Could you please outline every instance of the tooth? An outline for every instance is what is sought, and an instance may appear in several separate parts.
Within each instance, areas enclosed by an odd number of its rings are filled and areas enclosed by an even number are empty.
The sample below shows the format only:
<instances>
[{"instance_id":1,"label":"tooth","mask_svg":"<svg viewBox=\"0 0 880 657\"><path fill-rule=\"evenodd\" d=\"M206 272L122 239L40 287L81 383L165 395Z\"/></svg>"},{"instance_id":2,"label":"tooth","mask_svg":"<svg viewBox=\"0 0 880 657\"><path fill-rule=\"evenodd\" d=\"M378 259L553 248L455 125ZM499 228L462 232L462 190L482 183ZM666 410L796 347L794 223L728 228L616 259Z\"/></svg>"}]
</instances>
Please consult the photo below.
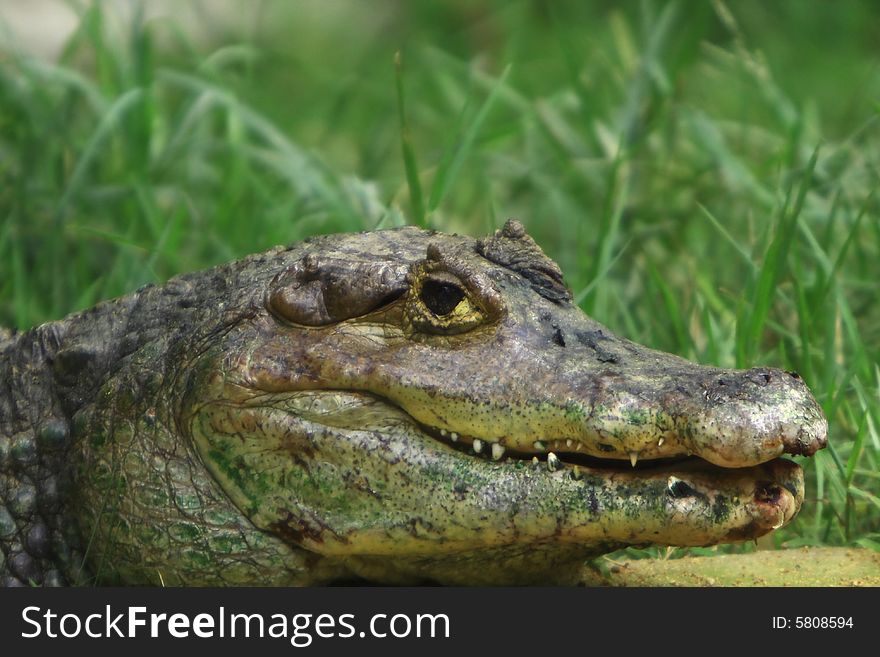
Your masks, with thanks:
<instances>
[{"instance_id":1,"label":"tooth","mask_svg":"<svg viewBox=\"0 0 880 657\"><path fill-rule=\"evenodd\" d=\"M570 477L574 480L580 480L582 477L582 473L579 467L574 467L571 471Z\"/></svg>"},{"instance_id":2,"label":"tooth","mask_svg":"<svg viewBox=\"0 0 880 657\"><path fill-rule=\"evenodd\" d=\"M450 439L454 442L456 442L458 440L459 436L456 432L451 432L450 435Z\"/></svg>"},{"instance_id":3,"label":"tooth","mask_svg":"<svg viewBox=\"0 0 880 657\"><path fill-rule=\"evenodd\" d=\"M447 434L447 430L445 429L440 429L440 435L445 437Z\"/></svg>"},{"instance_id":4,"label":"tooth","mask_svg":"<svg viewBox=\"0 0 880 657\"><path fill-rule=\"evenodd\" d=\"M566 439L566 446L570 448L573 446L573 441L570 439Z\"/></svg>"},{"instance_id":5,"label":"tooth","mask_svg":"<svg viewBox=\"0 0 880 657\"><path fill-rule=\"evenodd\" d=\"M780 512L779 515L779 520L777 524L776 524L772 527L774 530L778 529L784 525L785 524L785 520L784 513Z\"/></svg>"},{"instance_id":6,"label":"tooth","mask_svg":"<svg viewBox=\"0 0 880 657\"><path fill-rule=\"evenodd\" d=\"M557 456L553 452L549 452L547 456L547 466L550 471L556 471L560 466L560 462Z\"/></svg>"},{"instance_id":7,"label":"tooth","mask_svg":"<svg viewBox=\"0 0 880 657\"><path fill-rule=\"evenodd\" d=\"M657 442L658 447L661 447L664 443L665 438L661 436L658 440L658 444Z\"/></svg>"},{"instance_id":8,"label":"tooth","mask_svg":"<svg viewBox=\"0 0 880 657\"><path fill-rule=\"evenodd\" d=\"M532 458L532 462L535 466L536 465L539 463L539 460L537 456L533 456Z\"/></svg>"},{"instance_id":9,"label":"tooth","mask_svg":"<svg viewBox=\"0 0 880 657\"><path fill-rule=\"evenodd\" d=\"M575 445L575 451L580 451L581 447L581 444L579 443Z\"/></svg>"},{"instance_id":10,"label":"tooth","mask_svg":"<svg viewBox=\"0 0 880 657\"><path fill-rule=\"evenodd\" d=\"M632 467L635 467L637 463L638 459L638 452L633 451L629 453L629 454Z\"/></svg>"},{"instance_id":11,"label":"tooth","mask_svg":"<svg viewBox=\"0 0 880 657\"><path fill-rule=\"evenodd\" d=\"M499 460L503 455L505 451L505 447L499 443L492 443L491 450L493 460Z\"/></svg>"},{"instance_id":12,"label":"tooth","mask_svg":"<svg viewBox=\"0 0 880 657\"><path fill-rule=\"evenodd\" d=\"M476 453L480 453L481 452L483 447L483 443L482 441L478 439L474 439L473 444L473 449Z\"/></svg>"},{"instance_id":13,"label":"tooth","mask_svg":"<svg viewBox=\"0 0 880 657\"><path fill-rule=\"evenodd\" d=\"M534 449L541 451L545 451L546 449L546 445L541 441L535 441L533 444Z\"/></svg>"}]
</instances>

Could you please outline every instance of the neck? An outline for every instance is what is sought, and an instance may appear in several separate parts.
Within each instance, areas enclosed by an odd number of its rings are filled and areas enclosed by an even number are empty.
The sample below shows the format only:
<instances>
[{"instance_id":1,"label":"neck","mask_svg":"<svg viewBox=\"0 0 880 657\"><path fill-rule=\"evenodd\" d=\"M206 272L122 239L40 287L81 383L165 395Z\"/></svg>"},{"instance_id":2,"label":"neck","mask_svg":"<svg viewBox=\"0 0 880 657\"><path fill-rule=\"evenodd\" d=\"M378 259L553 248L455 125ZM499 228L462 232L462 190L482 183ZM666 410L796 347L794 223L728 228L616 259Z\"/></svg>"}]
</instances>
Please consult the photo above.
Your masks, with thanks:
<instances>
[{"instance_id":1,"label":"neck","mask_svg":"<svg viewBox=\"0 0 880 657\"><path fill-rule=\"evenodd\" d=\"M160 311L182 286L171 284L165 289L149 287L127 297L104 303L60 321L47 323L20 334L0 338L0 558L0 585L58 585L84 583L91 579L82 545L80 523L71 507L81 462L81 441L74 427L76 415L91 406L108 380L112 378L130 356L162 331L162 319L180 322L179 311Z\"/></svg>"},{"instance_id":2,"label":"neck","mask_svg":"<svg viewBox=\"0 0 880 657\"><path fill-rule=\"evenodd\" d=\"M74 473L69 464L71 445L70 412L59 388L54 365L63 349L65 328L64 323L49 323L0 343L0 554L0 579L4 585L59 585L79 582L88 575L82 571L82 556L78 549L78 531L74 520L66 511L65 503Z\"/></svg>"}]
</instances>

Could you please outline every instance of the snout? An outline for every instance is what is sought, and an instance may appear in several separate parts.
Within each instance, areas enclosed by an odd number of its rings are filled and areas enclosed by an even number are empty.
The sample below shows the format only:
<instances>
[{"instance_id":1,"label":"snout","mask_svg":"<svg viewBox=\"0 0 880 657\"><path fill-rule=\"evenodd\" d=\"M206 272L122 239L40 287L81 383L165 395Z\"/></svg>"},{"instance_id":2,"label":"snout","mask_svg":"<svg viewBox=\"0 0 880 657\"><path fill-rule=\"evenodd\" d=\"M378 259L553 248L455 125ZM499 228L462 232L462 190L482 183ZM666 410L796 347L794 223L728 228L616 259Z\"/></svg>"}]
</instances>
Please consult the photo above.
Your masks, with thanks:
<instances>
[{"instance_id":1,"label":"snout","mask_svg":"<svg viewBox=\"0 0 880 657\"><path fill-rule=\"evenodd\" d=\"M820 407L801 378L796 373L768 368L755 368L747 370L722 370L702 381L703 395L689 421L685 440L691 452L717 465L728 467L743 467L765 462L784 454L811 455L827 444L827 422Z\"/></svg>"},{"instance_id":2,"label":"snout","mask_svg":"<svg viewBox=\"0 0 880 657\"><path fill-rule=\"evenodd\" d=\"M580 410L581 433L575 435L576 449L597 458L630 460L633 464L647 460L693 455L719 466L730 468L750 467L770 461L784 454L810 456L827 444L827 422L821 408L800 376L793 372L764 367L745 370L724 369L697 365L670 355L653 352L625 357L624 349L616 349L616 362L600 370L591 369L575 389L580 398L571 405ZM564 441L555 441L548 448L566 450Z\"/></svg>"}]
</instances>

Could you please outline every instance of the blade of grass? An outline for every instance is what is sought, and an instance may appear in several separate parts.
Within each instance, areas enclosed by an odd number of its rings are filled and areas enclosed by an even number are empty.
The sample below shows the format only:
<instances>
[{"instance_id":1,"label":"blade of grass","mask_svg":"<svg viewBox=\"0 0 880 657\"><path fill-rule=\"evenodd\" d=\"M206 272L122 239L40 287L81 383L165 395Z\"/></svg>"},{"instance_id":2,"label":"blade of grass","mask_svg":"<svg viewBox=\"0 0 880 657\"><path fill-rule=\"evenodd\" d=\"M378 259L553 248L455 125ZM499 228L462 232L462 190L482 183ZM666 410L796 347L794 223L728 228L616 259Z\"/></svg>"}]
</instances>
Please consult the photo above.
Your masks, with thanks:
<instances>
[{"instance_id":1,"label":"blade of grass","mask_svg":"<svg viewBox=\"0 0 880 657\"><path fill-rule=\"evenodd\" d=\"M627 250L632 242L632 238L624 244L624 245L603 269L582 289L578 293L574 295L574 301L575 305L580 305L589 295L605 278L618 261Z\"/></svg>"},{"instance_id":2,"label":"blade of grass","mask_svg":"<svg viewBox=\"0 0 880 657\"><path fill-rule=\"evenodd\" d=\"M405 97L403 81L403 71L402 56L399 50L395 55L395 78L398 110L400 125L400 138L405 171L408 187L413 221L417 226L427 227L425 211L421 186L415 152L412 143L412 139L405 108Z\"/></svg>"},{"instance_id":3,"label":"blade of grass","mask_svg":"<svg viewBox=\"0 0 880 657\"><path fill-rule=\"evenodd\" d=\"M121 95L108 107L84 149L82 154L56 207L55 214L56 225L60 225L68 210L74 197L79 191L85 179L86 174L105 142L120 123L125 114L137 106L143 96L143 90L135 88L128 91Z\"/></svg>"},{"instance_id":4,"label":"blade of grass","mask_svg":"<svg viewBox=\"0 0 880 657\"><path fill-rule=\"evenodd\" d=\"M495 83L473 119L456 139L452 147L447 150L437 169L431 189L427 206L427 212L431 213L435 211L448 193L453 185L463 162L470 154L477 136L487 117L495 104L500 92L504 87L512 66L508 65Z\"/></svg>"},{"instance_id":5,"label":"blade of grass","mask_svg":"<svg viewBox=\"0 0 880 657\"><path fill-rule=\"evenodd\" d=\"M758 268L753 261L750 253L741 246L730 234L727 230L711 212L701 203L697 202L697 205L713 226L720 234L734 249L736 253L740 256L744 263L748 265L750 269L755 270Z\"/></svg>"},{"instance_id":6,"label":"blade of grass","mask_svg":"<svg viewBox=\"0 0 880 657\"><path fill-rule=\"evenodd\" d=\"M762 333L779 283L784 274L789 251L794 237L795 231L818 158L819 148L817 145L804 171L793 207L789 208L789 202L785 203L778 223L760 270L752 299L752 308L738 346L739 354L739 366L743 367L751 363L761 340Z\"/></svg>"},{"instance_id":7,"label":"blade of grass","mask_svg":"<svg viewBox=\"0 0 880 657\"><path fill-rule=\"evenodd\" d=\"M666 321L672 325L676 343L675 353L692 355L695 350L690 334L684 324L684 314L678 303L672 290L660 274L653 262L648 262L648 271L651 282L659 292L665 309Z\"/></svg>"}]
</instances>

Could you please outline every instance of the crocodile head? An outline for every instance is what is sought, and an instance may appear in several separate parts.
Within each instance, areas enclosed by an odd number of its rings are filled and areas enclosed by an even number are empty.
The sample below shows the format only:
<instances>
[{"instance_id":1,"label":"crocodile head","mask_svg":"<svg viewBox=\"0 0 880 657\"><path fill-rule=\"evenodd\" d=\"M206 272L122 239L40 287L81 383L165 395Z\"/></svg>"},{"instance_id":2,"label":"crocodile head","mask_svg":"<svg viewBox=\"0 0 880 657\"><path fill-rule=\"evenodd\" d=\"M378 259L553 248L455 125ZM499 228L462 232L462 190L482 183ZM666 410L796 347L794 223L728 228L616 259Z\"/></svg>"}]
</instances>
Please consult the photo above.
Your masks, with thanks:
<instances>
[{"instance_id":1,"label":"crocodile head","mask_svg":"<svg viewBox=\"0 0 880 657\"><path fill-rule=\"evenodd\" d=\"M317 238L277 254L243 307L250 309L188 360L176 417L210 474L254 526L345 571L373 580L479 583L556 581L588 557L626 545L703 546L758 537L792 520L803 500L803 471L782 454L810 455L825 445L827 424L820 409L798 374L772 369L729 370L697 365L617 337L574 306L560 270L513 220L493 236L481 240L410 229Z\"/></svg>"}]
</instances>

